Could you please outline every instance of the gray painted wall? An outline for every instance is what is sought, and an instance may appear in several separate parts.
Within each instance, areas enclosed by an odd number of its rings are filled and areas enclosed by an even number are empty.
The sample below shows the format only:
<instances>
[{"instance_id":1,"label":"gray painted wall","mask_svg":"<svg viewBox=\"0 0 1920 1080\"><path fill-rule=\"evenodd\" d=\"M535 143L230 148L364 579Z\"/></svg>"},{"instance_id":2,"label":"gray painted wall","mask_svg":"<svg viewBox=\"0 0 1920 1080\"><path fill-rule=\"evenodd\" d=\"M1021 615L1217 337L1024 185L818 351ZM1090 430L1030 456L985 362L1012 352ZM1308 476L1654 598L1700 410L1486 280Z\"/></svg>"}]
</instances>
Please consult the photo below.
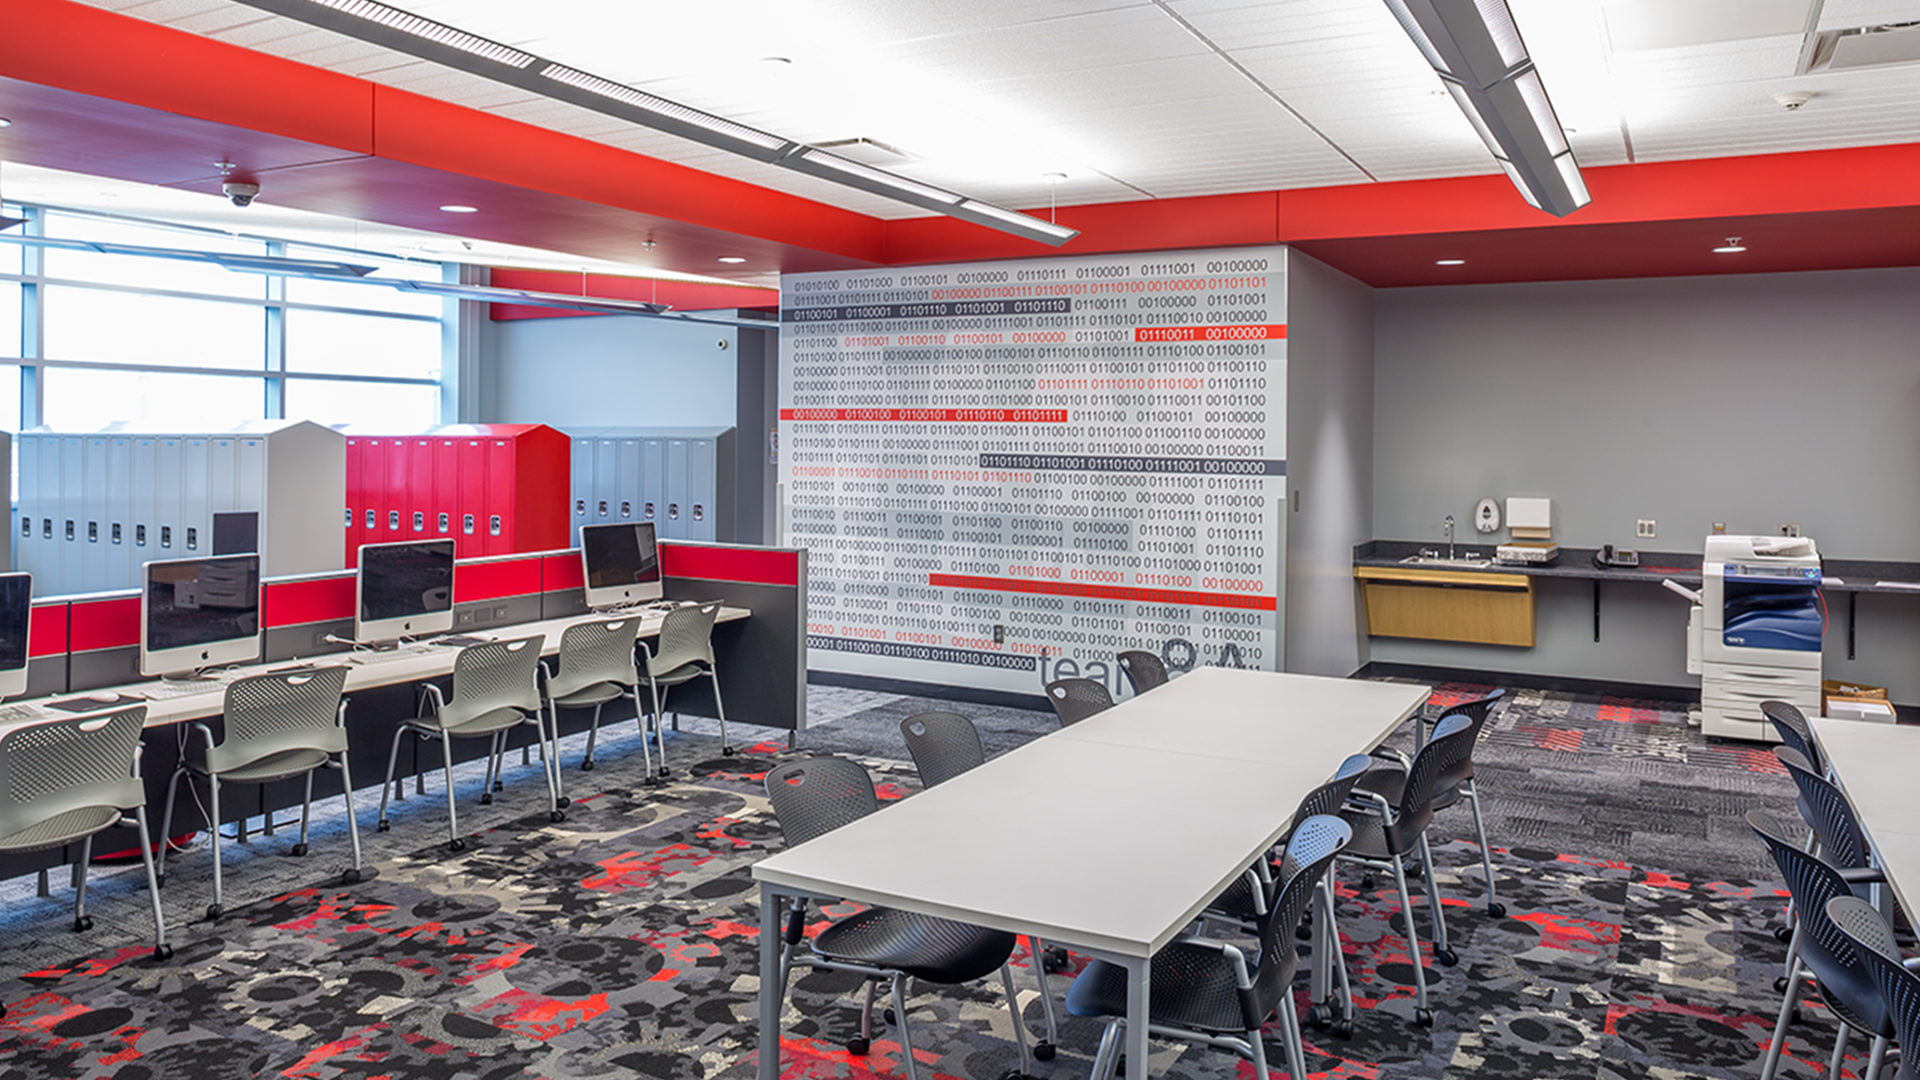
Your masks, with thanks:
<instances>
[{"instance_id":1,"label":"gray painted wall","mask_svg":"<svg viewBox=\"0 0 1920 1080\"><path fill-rule=\"evenodd\" d=\"M638 317L608 315L487 322L479 365L479 421L548 423L564 431L572 426L723 426L736 424L736 329L724 325L672 323Z\"/></svg>"},{"instance_id":2,"label":"gray painted wall","mask_svg":"<svg viewBox=\"0 0 1920 1080\"><path fill-rule=\"evenodd\" d=\"M1351 574L1353 546L1372 537L1374 453L1374 290L1294 250L1288 254L1288 353L1287 432L1288 488L1298 506L1287 514L1285 671L1346 677L1368 661L1368 643Z\"/></svg>"},{"instance_id":3,"label":"gray painted wall","mask_svg":"<svg viewBox=\"0 0 1920 1080\"><path fill-rule=\"evenodd\" d=\"M1557 540L1578 547L1608 542L1657 551L1696 551L1714 520L1737 532L1773 532L1781 522L1797 522L1828 557L1920 560L1920 269L1379 290L1376 294L1374 530L1379 538L1438 539L1446 513L1466 522L1479 496L1552 496ZM1684 604L1653 587L1615 584L1604 595L1602 642L1592 642L1590 587L1550 587L1541 598L1539 643L1531 651L1374 639L1374 660L1698 686L1682 665ZM1826 649L1827 675L1892 686L1897 701L1920 702L1920 598L1868 596L1859 603L1859 659L1845 660L1845 601L1836 603ZM1658 538L1635 540L1636 518L1657 519Z\"/></svg>"}]
</instances>

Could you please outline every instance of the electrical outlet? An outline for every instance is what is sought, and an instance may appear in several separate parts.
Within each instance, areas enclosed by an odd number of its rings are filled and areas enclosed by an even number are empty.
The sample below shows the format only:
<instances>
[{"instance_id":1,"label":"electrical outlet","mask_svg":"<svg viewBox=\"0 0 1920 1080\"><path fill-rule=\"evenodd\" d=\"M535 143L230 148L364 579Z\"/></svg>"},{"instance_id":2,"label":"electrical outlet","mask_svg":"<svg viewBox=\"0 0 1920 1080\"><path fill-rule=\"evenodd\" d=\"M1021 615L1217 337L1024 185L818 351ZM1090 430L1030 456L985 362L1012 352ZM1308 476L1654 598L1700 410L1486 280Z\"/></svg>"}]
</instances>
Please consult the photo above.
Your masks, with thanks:
<instances>
[{"instance_id":1,"label":"electrical outlet","mask_svg":"<svg viewBox=\"0 0 1920 1080\"><path fill-rule=\"evenodd\" d=\"M1005 643L1005 631L1006 629L1004 625L995 625L992 629L994 643Z\"/></svg>"},{"instance_id":2,"label":"electrical outlet","mask_svg":"<svg viewBox=\"0 0 1920 1080\"><path fill-rule=\"evenodd\" d=\"M1652 519L1637 519L1636 526L1636 537L1646 539L1656 538L1657 534L1656 521Z\"/></svg>"},{"instance_id":3,"label":"electrical outlet","mask_svg":"<svg viewBox=\"0 0 1920 1080\"><path fill-rule=\"evenodd\" d=\"M473 626L476 620L476 611L470 608L459 610L456 614L456 624L460 626Z\"/></svg>"},{"instance_id":4,"label":"electrical outlet","mask_svg":"<svg viewBox=\"0 0 1920 1080\"><path fill-rule=\"evenodd\" d=\"M1783 523L1780 527L1780 535L1790 537L1798 537L1802 534L1799 523L1789 523Z\"/></svg>"},{"instance_id":5,"label":"electrical outlet","mask_svg":"<svg viewBox=\"0 0 1920 1080\"><path fill-rule=\"evenodd\" d=\"M492 620L504 620L508 618L508 608L503 605L493 607L491 615Z\"/></svg>"}]
</instances>

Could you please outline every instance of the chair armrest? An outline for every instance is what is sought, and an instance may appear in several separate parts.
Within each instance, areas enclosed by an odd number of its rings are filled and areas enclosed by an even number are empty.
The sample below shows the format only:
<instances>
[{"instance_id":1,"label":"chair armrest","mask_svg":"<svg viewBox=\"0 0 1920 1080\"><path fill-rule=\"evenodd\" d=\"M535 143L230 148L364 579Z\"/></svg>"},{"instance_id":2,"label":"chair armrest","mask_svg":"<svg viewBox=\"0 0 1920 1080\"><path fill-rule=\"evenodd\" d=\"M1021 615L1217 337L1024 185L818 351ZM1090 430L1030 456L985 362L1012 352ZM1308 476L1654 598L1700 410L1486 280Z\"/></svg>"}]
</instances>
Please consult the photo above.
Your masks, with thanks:
<instances>
[{"instance_id":1,"label":"chair armrest","mask_svg":"<svg viewBox=\"0 0 1920 1080\"><path fill-rule=\"evenodd\" d=\"M337 709L336 722L338 726L344 730L347 726L346 721L348 711L351 700L343 695L340 701Z\"/></svg>"},{"instance_id":2,"label":"chair armrest","mask_svg":"<svg viewBox=\"0 0 1920 1080\"><path fill-rule=\"evenodd\" d=\"M1386 821L1395 820L1394 808L1384 795L1377 792L1356 788L1349 794L1348 805L1352 808L1363 812L1376 814Z\"/></svg>"},{"instance_id":3,"label":"chair armrest","mask_svg":"<svg viewBox=\"0 0 1920 1080\"><path fill-rule=\"evenodd\" d=\"M1902 961L1904 967L1911 971L1920 971L1920 957L1912 957Z\"/></svg>"},{"instance_id":4,"label":"chair armrest","mask_svg":"<svg viewBox=\"0 0 1920 1080\"><path fill-rule=\"evenodd\" d=\"M1399 750L1389 747L1380 747L1371 752L1370 757L1398 766L1402 772L1410 771L1412 760L1410 756Z\"/></svg>"},{"instance_id":5,"label":"chair armrest","mask_svg":"<svg viewBox=\"0 0 1920 1080\"><path fill-rule=\"evenodd\" d=\"M1195 936L1186 936L1174 939L1177 943L1188 946L1203 948L1220 953L1233 964L1237 987L1243 990L1251 988L1250 974L1245 954L1236 946L1222 940Z\"/></svg>"},{"instance_id":6,"label":"chair armrest","mask_svg":"<svg viewBox=\"0 0 1920 1080\"><path fill-rule=\"evenodd\" d=\"M1843 880L1852 883L1886 883L1886 878L1884 869L1877 867L1839 869L1838 873Z\"/></svg>"}]
</instances>

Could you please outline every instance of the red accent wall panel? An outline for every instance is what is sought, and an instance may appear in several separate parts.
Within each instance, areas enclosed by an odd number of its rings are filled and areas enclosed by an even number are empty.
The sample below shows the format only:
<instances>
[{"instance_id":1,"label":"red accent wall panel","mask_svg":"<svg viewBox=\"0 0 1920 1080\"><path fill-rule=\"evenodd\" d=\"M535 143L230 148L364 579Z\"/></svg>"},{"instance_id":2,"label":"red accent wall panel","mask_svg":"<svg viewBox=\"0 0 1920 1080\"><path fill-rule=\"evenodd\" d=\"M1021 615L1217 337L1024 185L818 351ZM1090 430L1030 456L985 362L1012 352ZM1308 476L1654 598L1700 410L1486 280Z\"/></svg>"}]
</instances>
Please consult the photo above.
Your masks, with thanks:
<instances>
[{"instance_id":1,"label":"red accent wall panel","mask_svg":"<svg viewBox=\"0 0 1920 1080\"><path fill-rule=\"evenodd\" d=\"M538 555L524 558L484 562L458 562L455 567L454 596L456 604L536 594L542 591L542 559Z\"/></svg>"},{"instance_id":2,"label":"red accent wall panel","mask_svg":"<svg viewBox=\"0 0 1920 1080\"><path fill-rule=\"evenodd\" d=\"M584 571L578 551L572 551L562 555L549 555L542 558L542 591L551 592L584 588Z\"/></svg>"},{"instance_id":3,"label":"red accent wall panel","mask_svg":"<svg viewBox=\"0 0 1920 1080\"><path fill-rule=\"evenodd\" d=\"M317 622L350 619L354 617L355 591L355 577L351 574L334 577L263 584L261 625L267 629Z\"/></svg>"},{"instance_id":4,"label":"red accent wall panel","mask_svg":"<svg viewBox=\"0 0 1920 1080\"><path fill-rule=\"evenodd\" d=\"M1071 255L1117 252L1272 244L1278 242L1280 230L1275 191L1066 207L1057 209L1058 223L1082 230L1080 235L1058 249L944 216L888 221L884 262L898 264L1035 257L1057 253ZM1045 219L1050 212L1043 209L1028 212Z\"/></svg>"},{"instance_id":5,"label":"red accent wall panel","mask_svg":"<svg viewBox=\"0 0 1920 1080\"><path fill-rule=\"evenodd\" d=\"M63 601L31 606L28 653L29 659L65 655L69 648L69 604Z\"/></svg>"},{"instance_id":6,"label":"red accent wall panel","mask_svg":"<svg viewBox=\"0 0 1920 1080\"><path fill-rule=\"evenodd\" d=\"M490 283L495 287L562 294L590 296L668 304L675 310L778 309L778 289L701 283L601 274L585 275L584 288L581 274L553 271L500 268L491 271ZM492 304L490 317L496 321L588 315L593 313L511 304Z\"/></svg>"},{"instance_id":7,"label":"red accent wall panel","mask_svg":"<svg viewBox=\"0 0 1920 1080\"><path fill-rule=\"evenodd\" d=\"M75 653L103 649L138 646L140 638L139 617L141 600L136 596L120 598L73 602L69 609L69 649Z\"/></svg>"},{"instance_id":8,"label":"red accent wall panel","mask_svg":"<svg viewBox=\"0 0 1920 1080\"><path fill-rule=\"evenodd\" d=\"M659 547L663 576L790 586L798 585L800 555L794 552L746 547L729 547L674 543L661 543Z\"/></svg>"}]
</instances>

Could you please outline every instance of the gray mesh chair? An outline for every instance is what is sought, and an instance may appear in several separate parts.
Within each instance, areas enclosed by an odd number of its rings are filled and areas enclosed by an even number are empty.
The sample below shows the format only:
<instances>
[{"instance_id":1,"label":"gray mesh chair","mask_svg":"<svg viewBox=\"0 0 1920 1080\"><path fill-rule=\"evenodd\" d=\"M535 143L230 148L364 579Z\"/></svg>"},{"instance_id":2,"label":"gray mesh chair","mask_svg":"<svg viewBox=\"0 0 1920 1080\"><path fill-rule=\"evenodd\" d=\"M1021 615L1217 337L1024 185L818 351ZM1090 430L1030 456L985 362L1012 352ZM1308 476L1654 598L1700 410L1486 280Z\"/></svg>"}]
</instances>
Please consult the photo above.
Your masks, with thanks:
<instances>
[{"instance_id":1,"label":"gray mesh chair","mask_svg":"<svg viewBox=\"0 0 1920 1080\"><path fill-rule=\"evenodd\" d=\"M1799 914L1799 951L1759 1078L1773 1080L1784 1046L1785 1034L1801 995L1810 981L1839 1023L1829 1074L1836 1080L1850 1030L1860 1031L1873 1040L1873 1056L1881 1059L1893 1034L1891 1013L1865 957L1829 918L1829 904L1835 897L1853 897L1856 883L1885 880L1876 870L1842 870L1803 850L1769 814L1752 810L1745 816L1750 827L1763 840L1780 871Z\"/></svg>"},{"instance_id":2,"label":"gray mesh chair","mask_svg":"<svg viewBox=\"0 0 1920 1080\"><path fill-rule=\"evenodd\" d=\"M1166 684L1170 678L1161 657L1153 652L1141 650L1130 650L1118 653L1117 662L1136 695L1141 694Z\"/></svg>"},{"instance_id":3,"label":"gray mesh chair","mask_svg":"<svg viewBox=\"0 0 1920 1080\"><path fill-rule=\"evenodd\" d=\"M1349 825L1335 816L1311 816L1296 827L1282 862L1290 874L1277 892L1273 908L1260 921L1257 934L1259 952L1253 965L1239 948L1222 940L1192 937L1174 941L1153 956L1149 980L1150 1034L1231 1050L1252 1062L1257 1080L1270 1078L1260 1029L1269 1017L1278 1016L1288 1072L1294 1080L1304 1078L1304 1054L1291 990L1299 961L1294 933L1326 870L1352 837ZM1107 1080L1114 1075L1127 1007L1127 980L1124 968L1098 959L1081 972L1066 996L1070 1014L1108 1021L1091 1073L1094 1080Z\"/></svg>"},{"instance_id":4,"label":"gray mesh chair","mask_svg":"<svg viewBox=\"0 0 1920 1080\"><path fill-rule=\"evenodd\" d=\"M1920 960L1903 960L1892 931L1876 908L1855 896L1837 896L1827 902L1828 919L1866 964L1888 1008L1896 1042L1902 1050L1896 1080L1920 1080L1920 977L1913 969ZM1884 1044L1877 1042L1868 1070L1860 1074L1866 1080L1876 1080L1884 1057Z\"/></svg>"},{"instance_id":5,"label":"gray mesh chair","mask_svg":"<svg viewBox=\"0 0 1920 1080\"><path fill-rule=\"evenodd\" d=\"M640 730L647 785L658 784L648 740L646 713L638 694L640 679L635 659L635 648L641 620L639 615L577 623L564 630L553 669L542 663L545 692L552 727L557 736L559 709L592 708L593 714L581 770L590 772L595 766L597 735L603 706L622 697L631 698Z\"/></svg>"},{"instance_id":6,"label":"gray mesh chair","mask_svg":"<svg viewBox=\"0 0 1920 1080\"><path fill-rule=\"evenodd\" d=\"M931 788L984 763L984 749L976 727L969 718L952 712L930 711L909 716L901 722L900 729L924 788ZM1068 951L1060 947L1049 948L1041 938L1031 936L1030 941L1036 965L1048 1034L1034 1049L1035 1059L1046 1061L1054 1057L1057 1040L1057 1022L1046 974L1065 970L1069 959Z\"/></svg>"},{"instance_id":7,"label":"gray mesh chair","mask_svg":"<svg viewBox=\"0 0 1920 1080\"><path fill-rule=\"evenodd\" d=\"M711 680L721 733L723 754L730 756L736 753L728 738L726 721L711 639L714 625L721 607L719 601L673 608L664 617L655 646L650 648L646 642L641 642L642 676L647 680L653 704L653 723L658 727L666 694L662 691L704 676ZM661 743L660 776L667 776L664 743Z\"/></svg>"},{"instance_id":8,"label":"gray mesh chair","mask_svg":"<svg viewBox=\"0 0 1920 1080\"><path fill-rule=\"evenodd\" d=\"M149 888L155 931L155 959L166 960L174 953L167 940L146 812L147 799L140 773L141 736L147 713L145 704L106 712L19 723L0 730L0 855L29 852L79 843L73 928L77 933L90 929L93 923L84 906L93 836L120 824L135 826Z\"/></svg>"},{"instance_id":9,"label":"gray mesh chair","mask_svg":"<svg viewBox=\"0 0 1920 1080\"><path fill-rule=\"evenodd\" d=\"M456 658L450 696L443 697L437 685L428 683L424 694L432 708L423 715L403 722L393 736L377 831L389 831L388 802L396 787L394 776L402 736L411 731L417 738L441 741L449 823L449 846L455 852L466 849L466 840L459 834L451 765L454 738L486 738L492 744L482 802L490 802L501 737L518 725L533 725L538 733L543 774L549 790L549 820L564 821L556 777L557 748L550 750L538 674L544 635L538 634L528 637L487 642L462 648Z\"/></svg>"},{"instance_id":10,"label":"gray mesh chair","mask_svg":"<svg viewBox=\"0 0 1920 1080\"><path fill-rule=\"evenodd\" d=\"M291 852L298 857L307 854L314 771L324 767L341 770L353 863L345 879L356 883L361 878L361 852L353 806L353 786L349 769L345 723L347 704L343 691L348 668L335 665L301 671L263 674L236 680L226 688L223 707L225 738L217 744L210 726L196 722L191 728L201 736L201 744L189 748L169 782L161 835L172 838L172 819L178 785L189 774L206 779L210 801L207 826L212 840L214 900L207 910L208 919L218 919L223 911L220 795L222 782L258 784L304 775L305 785L299 840ZM164 885L167 853L163 844L158 866L158 878Z\"/></svg>"},{"instance_id":11,"label":"gray mesh chair","mask_svg":"<svg viewBox=\"0 0 1920 1080\"><path fill-rule=\"evenodd\" d=\"M1066 678L1047 683L1044 690L1055 711L1062 727L1070 726L1113 706L1115 701L1102 683L1087 678Z\"/></svg>"},{"instance_id":12,"label":"gray mesh chair","mask_svg":"<svg viewBox=\"0 0 1920 1080\"><path fill-rule=\"evenodd\" d=\"M1459 960L1450 948L1426 831L1434 815L1433 797L1443 773L1457 765L1457 758L1468 750L1475 726L1467 716L1451 715L1443 718L1409 764L1398 802L1358 784L1352 794L1366 808L1349 808L1340 815L1354 828L1353 839L1340 858L1372 868L1391 870L1400 898L1416 992L1415 1023L1425 1028L1433 1025L1424 967L1404 870L1407 857L1417 851L1425 872L1426 891L1437 961L1451 967Z\"/></svg>"},{"instance_id":13,"label":"gray mesh chair","mask_svg":"<svg viewBox=\"0 0 1920 1080\"><path fill-rule=\"evenodd\" d=\"M1032 1071L1030 1054L1008 963L1016 944L1015 935L895 909L871 908L828 925L811 938L809 954L803 955L805 900L796 900L789 913L782 945L781 1001L785 1000L789 973L795 964L861 975L866 980L860 1035L847 1042L849 1053L862 1056L870 1050L874 996L881 980L890 983L901 1052L909 1080L918 1080L906 1007L907 979L949 985L970 982L999 970L1020 1053L1022 1075ZM837 757L816 757L782 764L765 775L765 790L787 845L795 846L865 816L879 807L871 776L857 763Z\"/></svg>"}]
</instances>

